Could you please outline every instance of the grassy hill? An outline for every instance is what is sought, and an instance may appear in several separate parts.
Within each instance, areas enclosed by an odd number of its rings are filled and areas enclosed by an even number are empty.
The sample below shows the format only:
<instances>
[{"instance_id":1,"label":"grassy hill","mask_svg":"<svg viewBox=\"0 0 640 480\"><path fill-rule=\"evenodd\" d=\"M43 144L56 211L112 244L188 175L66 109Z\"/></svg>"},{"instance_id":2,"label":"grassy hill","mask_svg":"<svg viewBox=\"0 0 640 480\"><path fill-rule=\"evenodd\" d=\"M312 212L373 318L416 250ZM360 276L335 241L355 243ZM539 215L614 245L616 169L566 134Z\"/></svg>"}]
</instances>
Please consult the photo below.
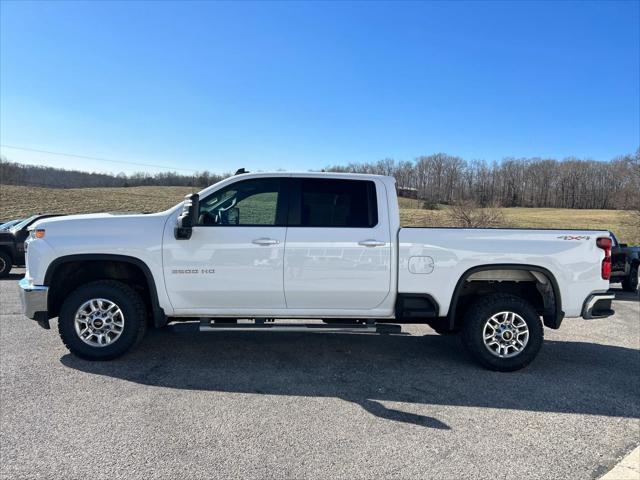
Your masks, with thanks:
<instances>
[{"instance_id":1,"label":"grassy hill","mask_svg":"<svg viewBox=\"0 0 640 480\"><path fill-rule=\"evenodd\" d=\"M44 212L61 213L84 213L114 211L154 212L163 210L180 202L185 195L193 191L191 187L146 187L112 188L58 189L0 185L0 219L11 219ZM634 223L634 216L632 212L613 210L585 210L530 208L501 208L504 216L504 226L517 227L608 229L614 231L621 241L636 244L640 243L640 230ZM440 210L424 210L421 201L401 198L400 201L402 226L450 226L445 207Z\"/></svg>"}]
</instances>

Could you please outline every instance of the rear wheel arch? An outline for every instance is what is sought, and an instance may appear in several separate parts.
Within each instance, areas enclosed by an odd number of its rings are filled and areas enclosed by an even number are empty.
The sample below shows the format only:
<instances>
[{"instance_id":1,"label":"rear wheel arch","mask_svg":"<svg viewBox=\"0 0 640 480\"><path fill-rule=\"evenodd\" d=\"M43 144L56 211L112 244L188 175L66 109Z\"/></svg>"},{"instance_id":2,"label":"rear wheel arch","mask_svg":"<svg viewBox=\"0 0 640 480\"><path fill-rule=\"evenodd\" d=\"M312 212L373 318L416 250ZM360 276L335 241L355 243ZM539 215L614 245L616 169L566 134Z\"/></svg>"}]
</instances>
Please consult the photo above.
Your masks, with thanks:
<instances>
[{"instance_id":1,"label":"rear wheel arch","mask_svg":"<svg viewBox=\"0 0 640 480\"><path fill-rule=\"evenodd\" d=\"M468 279L474 275L482 272L501 271L529 271L536 279L536 287L545 310L541 313L544 319L544 325L550 328L558 329L564 316L562 309L562 300L560 290L555 276L546 268L534 265L520 264L487 264L473 267L464 272L459 279L454 290L447 316L449 327L452 330L460 327L462 323L461 314L465 312L461 300L464 296L464 290ZM500 285L494 293L506 292L505 285ZM539 278L545 278L547 283L540 283ZM467 305L472 302L465 302Z\"/></svg>"},{"instance_id":2,"label":"rear wheel arch","mask_svg":"<svg viewBox=\"0 0 640 480\"><path fill-rule=\"evenodd\" d=\"M49 318L56 317L65 297L83 283L100 280L116 280L128 283L138 289L147 306L156 327L164 326L168 319L159 304L156 283L151 271L145 262L135 257L112 254L75 254L57 258L48 266L44 279L44 284L50 287L48 302ZM67 275L71 277L68 282L62 281Z\"/></svg>"}]
</instances>

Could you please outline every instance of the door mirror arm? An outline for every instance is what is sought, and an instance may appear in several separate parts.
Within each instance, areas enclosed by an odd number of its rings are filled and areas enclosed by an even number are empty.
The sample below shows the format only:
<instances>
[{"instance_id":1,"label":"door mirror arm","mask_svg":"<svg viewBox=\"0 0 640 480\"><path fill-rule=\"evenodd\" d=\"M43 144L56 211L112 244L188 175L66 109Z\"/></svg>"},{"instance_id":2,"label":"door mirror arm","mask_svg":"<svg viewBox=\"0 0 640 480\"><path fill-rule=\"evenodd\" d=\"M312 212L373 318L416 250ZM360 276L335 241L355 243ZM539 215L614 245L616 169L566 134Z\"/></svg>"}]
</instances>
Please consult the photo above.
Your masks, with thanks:
<instances>
[{"instance_id":1,"label":"door mirror arm","mask_svg":"<svg viewBox=\"0 0 640 480\"><path fill-rule=\"evenodd\" d=\"M199 195L196 193L184 196L185 198L182 211L178 217L176 226L174 230L174 235L177 240L186 240L191 238L193 228L197 223L197 217L199 210Z\"/></svg>"}]
</instances>

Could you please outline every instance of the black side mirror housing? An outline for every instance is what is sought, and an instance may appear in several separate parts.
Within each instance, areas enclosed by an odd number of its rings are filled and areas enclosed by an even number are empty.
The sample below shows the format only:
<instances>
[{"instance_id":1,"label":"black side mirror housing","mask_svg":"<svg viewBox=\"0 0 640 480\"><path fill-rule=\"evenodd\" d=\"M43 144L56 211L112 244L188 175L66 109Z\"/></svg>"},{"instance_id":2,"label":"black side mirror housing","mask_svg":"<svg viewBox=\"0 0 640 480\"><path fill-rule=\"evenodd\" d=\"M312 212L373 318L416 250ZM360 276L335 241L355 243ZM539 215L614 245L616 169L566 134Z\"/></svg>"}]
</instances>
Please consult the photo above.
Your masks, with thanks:
<instances>
[{"instance_id":1,"label":"black side mirror housing","mask_svg":"<svg viewBox=\"0 0 640 480\"><path fill-rule=\"evenodd\" d=\"M196 193L185 196L185 199L183 205L183 209L177 219L177 224L174 230L175 238L179 240L186 240L191 238L193 226L197 225L197 217L199 210L199 195Z\"/></svg>"},{"instance_id":2,"label":"black side mirror housing","mask_svg":"<svg viewBox=\"0 0 640 480\"><path fill-rule=\"evenodd\" d=\"M624 243L620 243L618 246L622 248L627 248L628 246L628 244Z\"/></svg>"}]
</instances>

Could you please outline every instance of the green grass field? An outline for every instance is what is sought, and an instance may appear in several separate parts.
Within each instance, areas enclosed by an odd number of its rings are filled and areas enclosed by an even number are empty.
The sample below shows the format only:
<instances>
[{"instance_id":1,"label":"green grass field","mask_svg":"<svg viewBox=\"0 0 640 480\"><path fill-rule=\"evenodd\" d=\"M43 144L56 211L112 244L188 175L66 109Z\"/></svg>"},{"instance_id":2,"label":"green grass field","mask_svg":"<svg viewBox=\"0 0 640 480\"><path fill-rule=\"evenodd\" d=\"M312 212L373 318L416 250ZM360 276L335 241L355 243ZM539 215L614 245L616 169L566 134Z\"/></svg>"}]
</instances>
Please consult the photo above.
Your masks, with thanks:
<instances>
[{"instance_id":1,"label":"green grass field","mask_svg":"<svg viewBox=\"0 0 640 480\"><path fill-rule=\"evenodd\" d=\"M6 220L44 212L61 213L83 213L117 211L156 212L170 207L181 201L186 194L195 191L188 187L142 187L118 188L56 189L0 185L0 219ZM571 229L575 228L612 230L623 243L640 244L640 230L637 226L633 212L612 210L585 210L530 208L503 208L504 226L519 227ZM440 210L424 210L420 200L400 198L401 222L403 226L451 226L444 207Z\"/></svg>"}]
</instances>

